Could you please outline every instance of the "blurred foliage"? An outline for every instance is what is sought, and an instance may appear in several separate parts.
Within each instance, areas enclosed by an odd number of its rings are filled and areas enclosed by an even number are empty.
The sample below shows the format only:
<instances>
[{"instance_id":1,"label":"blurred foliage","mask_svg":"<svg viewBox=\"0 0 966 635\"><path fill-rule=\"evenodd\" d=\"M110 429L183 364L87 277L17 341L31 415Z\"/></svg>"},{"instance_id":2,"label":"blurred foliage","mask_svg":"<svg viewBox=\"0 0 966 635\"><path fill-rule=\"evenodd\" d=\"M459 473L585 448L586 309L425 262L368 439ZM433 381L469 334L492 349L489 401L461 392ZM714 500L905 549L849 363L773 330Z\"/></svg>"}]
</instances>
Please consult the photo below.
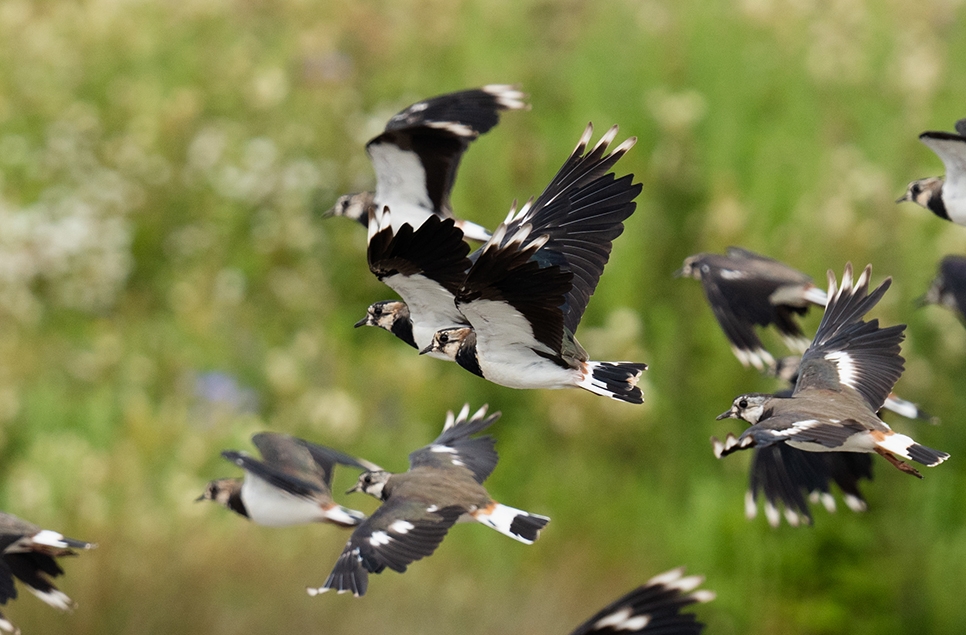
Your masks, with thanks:
<instances>
[{"instance_id":1,"label":"blurred foliage","mask_svg":"<svg viewBox=\"0 0 966 635\"><path fill-rule=\"evenodd\" d=\"M560 1L329 0L3 0L0 9L0 499L2 509L101 546L66 564L62 587L80 606L65 616L26 596L4 611L28 633L565 633L612 599L656 573L680 564L706 576L719 599L696 610L713 633L959 633L966 618L966 524L963 413L966 333L953 315L938 308L912 310L942 255L966 250L966 232L912 205L892 204L910 179L941 173L941 162L915 138L923 129L950 129L966 109L966 11L957 0ZM319 217L340 193L372 187L373 176L362 146L395 111L423 97L493 82L519 83L531 96L532 111L509 114L466 155L453 198L459 214L493 227L515 199L537 195L570 151L588 120L640 140L619 166L646 185L578 334L596 359L647 360L645 406L635 408L576 391L519 392L490 385L454 366L421 357L382 331L351 328L370 302L393 296L366 271L363 233L356 224ZM742 515L748 456L714 461L707 439L738 427L713 420L738 393L776 387L734 359L695 282L670 277L686 255L733 244L766 253L824 280L825 270L873 262L875 282L891 274L896 284L873 314L887 324L909 323L900 393L943 419L941 426L895 421L896 426L954 457L918 482L878 460L867 513L815 511L815 527L774 529ZM409 451L435 438L446 411L466 402L504 411L494 429L502 459L488 485L494 497L554 518L539 542L528 548L487 530L457 526L436 554L405 573L374 577L367 597L307 596L303 589L323 582L348 536L334 527L259 528L222 509L192 502L209 478L238 473L218 456L221 448L251 449L249 435L264 428L300 435L402 470ZM376 502L351 498L348 505L371 510ZM344 470L336 486L349 486L355 476Z\"/></svg>"}]
</instances>

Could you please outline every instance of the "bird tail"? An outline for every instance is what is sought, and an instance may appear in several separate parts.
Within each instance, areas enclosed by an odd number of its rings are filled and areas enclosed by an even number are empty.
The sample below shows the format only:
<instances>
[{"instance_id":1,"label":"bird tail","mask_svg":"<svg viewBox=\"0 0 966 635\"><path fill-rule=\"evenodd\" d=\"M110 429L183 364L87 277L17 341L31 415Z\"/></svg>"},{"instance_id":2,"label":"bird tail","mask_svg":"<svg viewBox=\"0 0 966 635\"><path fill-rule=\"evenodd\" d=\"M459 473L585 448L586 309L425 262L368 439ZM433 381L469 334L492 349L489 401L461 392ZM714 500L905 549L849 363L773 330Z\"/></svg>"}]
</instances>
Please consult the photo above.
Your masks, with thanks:
<instances>
[{"instance_id":1,"label":"bird tail","mask_svg":"<svg viewBox=\"0 0 966 635\"><path fill-rule=\"evenodd\" d=\"M364 513L335 504L325 509L325 519L330 522L343 527L353 527L358 525L367 518Z\"/></svg>"},{"instance_id":2,"label":"bird tail","mask_svg":"<svg viewBox=\"0 0 966 635\"><path fill-rule=\"evenodd\" d=\"M538 537L541 530L551 520L547 517L534 514L498 503L493 502L487 508L478 510L471 515L477 521L525 544L532 544Z\"/></svg>"},{"instance_id":3,"label":"bird tail","mask_svg":"<svg viewBox=\"0 0 966 635\"><path fill-rule=\"evenodd\" d=\"M592 361L586 362L584 376L578 385L582 388L599 395L606 396L618 400L636 404L643 404L643 394L637 384L643 372L648 366L643 363L621 362L597 362Z\"/></svg>"},{"instance_id":4,"label":"bird tail","mask_svg":"<svg viewBox=\"0 0 966 635\"><path fill-rule=\"evenodd\" d=\"M905 434L893 433L884 435L881 440L876 440L877 447L907 459L915 461L930 467L935 466L949 458L949 454L919 444Z\"/></svg>"}]
</instances>

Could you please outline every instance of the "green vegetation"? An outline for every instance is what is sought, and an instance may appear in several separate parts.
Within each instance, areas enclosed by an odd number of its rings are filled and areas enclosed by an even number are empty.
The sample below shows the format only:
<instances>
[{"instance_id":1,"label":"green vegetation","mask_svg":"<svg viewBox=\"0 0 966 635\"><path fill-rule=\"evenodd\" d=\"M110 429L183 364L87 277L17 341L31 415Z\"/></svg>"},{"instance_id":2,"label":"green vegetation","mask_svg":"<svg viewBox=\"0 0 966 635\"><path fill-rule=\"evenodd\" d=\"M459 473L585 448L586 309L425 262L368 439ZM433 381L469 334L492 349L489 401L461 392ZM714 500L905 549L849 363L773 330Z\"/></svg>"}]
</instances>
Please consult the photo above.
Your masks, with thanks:
<instances>
[{"instance_id":1,"label":"green vegetation","mask_svg":"<svg viewBox=\"0 0 966 635\"><path fill-rule=\"evenodd\" d=\"M966 251L966 232L910 204L892 204L911 179L942 172L940 161L915 138L924 129L950 129L966 109L966 20L957 3L865 0L620 1L243 0L5 0L0 3L0 508L101 546L66 564L62 587L80 606L68 616L26 596L4 611L28 634L263 633L565 633L613 598L656 573L681 564L706 575L718 601L695 609L714 634L835 633L960 633L966 620L966 437L963 428L966 333L953 315L935 307L913 311L943 254ZM383 331L351 328L370 302L393 296L366 271L363 232L355 223L319 217L340 193L371 187L373 176L362 145L394 112L419 98L491 82L518 82L530 96L532 111L509 114L468 153L454 195L459 214L493 227L515 199L537 195L570 151L588 120L640 139L619 166L646 185L577 335L595 358L646 360L645 406L619 404L578 391L519 392L486 383L452 365L419 357ZM815 527L774 529L742 515L748 456L714 460L707 438L741 426L713 420L740 392L776 386L734 360L696 282L671 278L685 256L731 244L767 253L824 281L825 270L873 262L875 283L892 274L896 283L872 316L909 325L900 393L941 417L943 426L895 421L896 427L953 456L918 482L878 460L867 513L815 511ZM504 412L494 429L502 459L487 486L502 501L554 518L538 543L528 548L485 529L458 525L433 558L372 579L368 597L306 596L304 587L321 585L349 535L329 525L275 530L255 526L217 507L192 503L208 479L238 472L218 455L222 448L250 449L249 435L264 428L297 434L402 470L408 452L434 438L448 410L468 402ZM206 399L197 387L221 378L240 388L229 403ZM352 496L346 504L370 511L376 502ZM355 475L343 470L336 485L347 488Z\"/></svg>"}]
</instances>

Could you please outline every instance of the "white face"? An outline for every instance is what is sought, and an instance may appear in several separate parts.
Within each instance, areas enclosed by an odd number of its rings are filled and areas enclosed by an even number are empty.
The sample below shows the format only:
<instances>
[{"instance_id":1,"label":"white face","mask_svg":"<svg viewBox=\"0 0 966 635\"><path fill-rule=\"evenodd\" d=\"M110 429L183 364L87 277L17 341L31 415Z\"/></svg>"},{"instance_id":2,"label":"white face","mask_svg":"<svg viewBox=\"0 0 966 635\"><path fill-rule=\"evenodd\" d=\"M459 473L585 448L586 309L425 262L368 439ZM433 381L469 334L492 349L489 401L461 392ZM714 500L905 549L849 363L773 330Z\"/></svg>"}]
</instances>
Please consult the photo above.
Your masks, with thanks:
<instances>
[{"instance_id":1,"label":"white face","mask_svg":"<svg viewBox=\"0 0 966 635\"><path fill-rule=\"evenodd\" d=\"M391 331L394 323L406 307L404 303L396 301L386 301L372 304L368 307L366 325L375 326Z\"/></svg>"},{"instance_id":2,"label":"white face","mask_svg":"<svg viewBox=\"0 0 966 635\"><path fill-rule=\"evenodd\" d=\"M769 397L766 395L751 394L740 396L734 400L732 410L737 417L753 425L758 423L764 410L764 403Z\"/></svg>"},{"instance_id":3,"label":"white face","mask_svg":"<svg viewBox=\"0 0 966 635\"><path fill-rule=\"evenodd\" d=\"M383 500L383 492L386 483L391 475L390 473L383 471L372 471L363 473L359 478L355 489L360 490L378 499Z\"/></svg>"},{"instance_id":4,"label":"white face","mask_svg":"<svg viewBox=\"0 0 966 635\"><path fill-rule=\"evenodd\" d=\"M471 330L465 327L459 327L439 330L434 336L433 345L434 350L443 353L451 358L455 358L461 344Z\"/></svg>"}]
</instances>

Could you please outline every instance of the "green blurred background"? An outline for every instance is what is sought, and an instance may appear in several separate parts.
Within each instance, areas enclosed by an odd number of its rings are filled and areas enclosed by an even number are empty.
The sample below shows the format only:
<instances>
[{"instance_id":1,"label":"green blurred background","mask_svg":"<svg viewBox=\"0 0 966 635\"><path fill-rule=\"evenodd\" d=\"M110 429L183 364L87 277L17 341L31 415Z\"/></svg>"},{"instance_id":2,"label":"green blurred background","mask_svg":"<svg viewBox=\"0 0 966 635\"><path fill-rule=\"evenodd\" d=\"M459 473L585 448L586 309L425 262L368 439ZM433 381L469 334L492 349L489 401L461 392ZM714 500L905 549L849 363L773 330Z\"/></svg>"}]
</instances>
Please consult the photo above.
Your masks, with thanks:
<instances>
[{"instance_id":1,"label":"green blurred background","mask_svg":"<svg viewBox=\"0 0 966 635\"><path fill-rule=\"evenodd\" d=\"M960 633L966 620L966 445L960 419L965 407L966 332L952 314L935 307L913 310L944 253L966 253L966 231L910 204L894 205L910 179L942 173L942 163L915 137L966 115L966 9L956 0L551 1L547 0L179 0L1 1L0 9L0 508L101 546L69 562L60 585L80 606L64 616L26 595L3 610L28 634L565 633L625 590L674 565L704 574L719 599L696 610L712 633ZM587 121L640 139L618 168L635 174L645 187L577 335L596 359L646 360L645 405L637 408L577 391L515 391L486 383L454 366L419 356L384 331L351 328L370 302L394 296L366 270L363 230L345 219L319 220L338 194L372 187L373 174L362 146L394 112L423 97L494 82L519 84L530 96L532 111L510 113L466 155L453 197L458 213L493 228L515 199L537 195L572 149ZM867 514L816 509L813 528L771 528L742 514L748 455L715 461L707 439L742 426L713 420L738 393L777 386L734 360L696 282L671 278L685 256L734 244L777 257L823 281L826 269L874 263L874 283L894 275L894 285L874 314L887 324L909 323L900 393L943 419L939 427L890 419L899 429L954 456L918 482L877 459ZM403 470L408 452L435 438L448 410L468 402L504 412L493 429L502 460L487 485L499 500L554 518L538 543L528 548L482 528L458 525L435 555L405 573L373 576L367 597L305 595L324 581L349 534L330 526L263 529L211 504L194 504L207 479L239 473L218 455L223 448L251 450L249 435L264 428L291 433ZM356 494L343 502L371 512L376 502ZM356 475L343 470L336 485L344 490Z\"/></svg>"}]
</instances>

